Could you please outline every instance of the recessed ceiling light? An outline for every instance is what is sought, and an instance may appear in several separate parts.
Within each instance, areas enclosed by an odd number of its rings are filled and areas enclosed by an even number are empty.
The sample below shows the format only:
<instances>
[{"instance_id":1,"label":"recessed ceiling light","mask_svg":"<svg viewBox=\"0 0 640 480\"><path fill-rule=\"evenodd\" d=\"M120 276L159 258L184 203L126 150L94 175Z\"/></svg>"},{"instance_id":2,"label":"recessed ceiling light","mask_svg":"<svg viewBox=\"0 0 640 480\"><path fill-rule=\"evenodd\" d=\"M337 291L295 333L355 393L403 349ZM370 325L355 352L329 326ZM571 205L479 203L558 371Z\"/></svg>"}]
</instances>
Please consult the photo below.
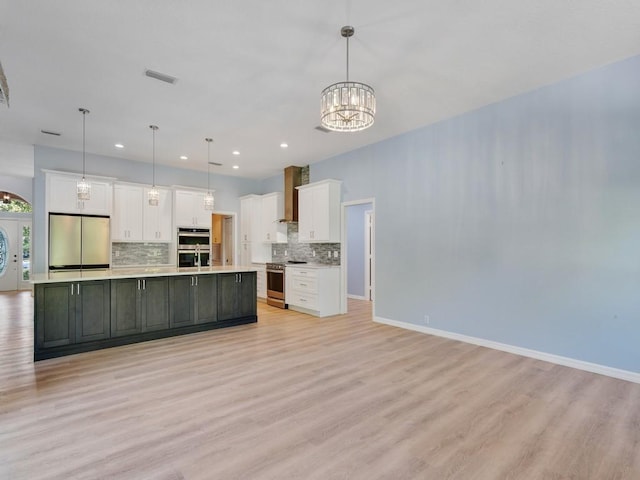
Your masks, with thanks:
<instances>
[{"instance_id":1,"label":"recessed ceiling light","mask_svg":"<svg viewBox=\"0 0 640 480\"><path fill-rule=\"evenodd\" d=\"M280 147L283 148L288 148L288 144L283 142L283 143L280 144Z\"/></svg>"},{"instance_id":2,"label":"recessed ceiling light","mask_svg":"<svg viewBox=\"0 0 640 480\"><path fill-rule=\"evenodd\" d=\"M231 168L235 169L239 169L239 166L237 165L235 165Z\"/></svg>"},{"instance_id":3,"label":"recessed ceiling light","mask_svg":"<svg viewBox=\"0 0 640 480\"><path fill-rule=\"evenodd\" d=\"M120 143L116 143L114 146L119 149L125 148L124 147L124 145Z\"/></svg>"},{"instance_id":4,"label":"recessed ceiling light","mask_svg":"<svg viewBox=\"0 0 640 480\"><path fill-rule=\"evenodd\" d=\"M240 152L237 150L235 150L231 153L234 155L240 155Z\"/></svg>"},{"instance_id":5,"label":"recessed ceiling light","mask_svg":"<svg viewBox=\"0 0 640 480\"><path fill-rule=\"evenodd\" d=\"M181 155L179 158L182 160L188 160L188 157L184 155Z\"/></svg>"}]
</instances>

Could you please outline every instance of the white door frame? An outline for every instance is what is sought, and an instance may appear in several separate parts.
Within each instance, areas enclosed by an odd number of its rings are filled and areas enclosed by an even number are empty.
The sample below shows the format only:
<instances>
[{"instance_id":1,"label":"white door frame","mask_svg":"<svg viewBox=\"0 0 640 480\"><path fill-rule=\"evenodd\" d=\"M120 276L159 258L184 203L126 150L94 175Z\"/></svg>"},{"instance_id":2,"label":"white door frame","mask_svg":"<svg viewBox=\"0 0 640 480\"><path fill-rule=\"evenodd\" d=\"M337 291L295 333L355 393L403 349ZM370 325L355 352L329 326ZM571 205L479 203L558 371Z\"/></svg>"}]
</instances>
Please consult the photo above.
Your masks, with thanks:
<instances>
[{"instance_id":1,"label":"white door frame","mask_svg":"<svg viewBox=\"0 0 640 480\"><path fill-rule=\"evenodd\" d=\"M375 317L375 230L375 198L367 198L365 199L356 200L341 203L341 295L340 310L342 314L347 313L347 233L347 207L356 205L371 204L372 207L370 211L372 215L372 260L371 264L372 268L371 274L372 304L372 318Z\"/></svg>"},{"instance_id":2,"label":"white door frame","mask_svg":"<svg viewBox=\"0 0 640 480\"><path fill-rule=\"evenodd\" d=\"M233 248L233 265L239 265L238 257L239 249L237 245L237 240L238 236L237 232L238 228L237 221L237 212L227 211L222 211L216 210L211 213L225 217L232 217L232 224L231 241ZM222 263L224 267L225 263L224 247L222 253ZM222 220L224 223L224 218ZM224 232L223 235L224 238Z\"/></svg>"},{"instance_id":3,"label":"white door frame","mask_svg":"<svg viewBox=\"0 0 640 480\"><path fill-rule=\"evenodd\" d=\"M374 217L372 209L365 212L364 239L365 244L364 248L365 256L365 275L364 284L365 288L364 295L367 300L374 301L374 290L372 287L372 277L373 269L369 267L372 265L374 257L373 256L373 227Z\"/></svg>"}]
</instances>

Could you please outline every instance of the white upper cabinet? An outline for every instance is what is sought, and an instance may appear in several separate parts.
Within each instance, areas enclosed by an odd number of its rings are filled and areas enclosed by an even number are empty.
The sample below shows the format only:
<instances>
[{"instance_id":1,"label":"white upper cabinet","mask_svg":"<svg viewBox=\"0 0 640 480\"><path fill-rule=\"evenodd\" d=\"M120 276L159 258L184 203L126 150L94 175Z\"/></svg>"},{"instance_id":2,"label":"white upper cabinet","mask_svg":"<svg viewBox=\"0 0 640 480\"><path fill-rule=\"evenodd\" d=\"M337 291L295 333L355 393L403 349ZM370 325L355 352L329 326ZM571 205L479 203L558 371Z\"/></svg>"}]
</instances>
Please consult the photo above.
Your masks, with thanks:
<instances>
[{"instance_id":1,"label":"white upper cabinet","mask_svg":"<svg viewBox=\"0 0 640 480\"><path fill-rule=\"evenodd\" d=\"M287 243L287 224L280 222L284 215L284 207L283 194L278 192L263 195L261 204L262 208L262 236L261 241L268 243Z\"/></svg>"},{"instance_id":2,"label":"white upper cabinet","mask_svg":"<svg viewBox=\"0 0 640 480\"><path fill-rule=\"evenodd\" d=\"M172 226L172 199L171 190L158 188L159 196L159 201L157 206L150 206L147 199L150 188L144 188L143 203L143 241L147 242L168 243L175 241Z\"/></svg>"},{"instance_id":3,"label":"white upper cabinet","mask_svg":"<svg viewBox=\"0 0 640 480\"><path fill-rule=\"evenodd\" d=\"M115 184L114 189L114 210L112 218L112 240L118 242L147 242L168 243L174 241L172 233L172 200L171 191L167 189L157 188L160 193L158 206L149 206L148 201L148 192L151 188L143 185L127 184Z\"/></svg>"},{"instance_id":4,"label":"white upper cabinet","mask_svg":"<svg viewBox=\"0 0 640 480\"><path fill-rule=\"evenodd\" d=\"M262 215L262 200L261 196L252 194L240 198L240 242L262 242L262 237L261 233L262 227L261 221Z\"/></svg>"},{"instance_id":5,"label":"white upper cabinet","mask_svg":"<svg viewBox=\"0 0 640 480\"><path fill-rule=\"evenodd\" d=\"M113 241L126 242L137 242L142 241L143 235L143 211L142 206L144 199L144 191L142 186L123 184L116 184L114 187L114 207L113 211L111 232Z\"/></svg>"},{"instance_id":6,"label":"white upper cabinet","mask_svg":"<svg viewBox=\"0 0 640 480\"><path fill-rule=\"evenodd\" d=\"M175 207L176 227L190 227L211 228L211 212L204 209L204 202L205 192L185 190L175 190L175 198L174 203Z\"/></svg>"},{"instance_id":7,"label":"white upper cabinet","mask_svg":"<svg viewBox=\"0 0 640 480\"><path fill-rule=\"evenodd\" d=\"M341 182L337 180L326 180L297 187L299 194L298 198L299 206L298 240L302 243L340 243L340 206Z\"/></svg>"},{"instance_id":8,"label":"white upper cabinet","mask_svg":"<svg viewBox=\"0 0 640 480\"><path fill-rule=\"evenodd\" d=\"M46 180L47 209L49 212L64 213L89 214L110 216L112 212L112 183L108 180L86 177L91 186L90 200L82 201L77 199L77 182L81 180L81 176L77 175L52 173L47 173Z\"/></svg>"}]
</instances>

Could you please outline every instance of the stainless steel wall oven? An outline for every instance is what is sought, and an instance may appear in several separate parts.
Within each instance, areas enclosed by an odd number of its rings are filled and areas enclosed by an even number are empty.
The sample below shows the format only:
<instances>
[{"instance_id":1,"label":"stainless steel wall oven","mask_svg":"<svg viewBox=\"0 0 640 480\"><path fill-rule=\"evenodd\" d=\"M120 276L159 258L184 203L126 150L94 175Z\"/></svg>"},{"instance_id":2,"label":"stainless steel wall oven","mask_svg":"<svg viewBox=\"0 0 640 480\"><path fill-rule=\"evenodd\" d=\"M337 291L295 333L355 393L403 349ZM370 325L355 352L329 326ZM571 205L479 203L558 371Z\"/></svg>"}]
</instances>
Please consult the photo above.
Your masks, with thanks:
<instances>
[{"instance_id":1,"label":"stainless steel wall oven","mask_svg":"<svg viewBox=\"0 0 640 480\"><path fill-rule=\"evenodd\" d=\"M177 263L178 267L185 267L206 266L210 266L210 230L202 228L179 228L177 235Z\"/></svg>"}]
</instances>

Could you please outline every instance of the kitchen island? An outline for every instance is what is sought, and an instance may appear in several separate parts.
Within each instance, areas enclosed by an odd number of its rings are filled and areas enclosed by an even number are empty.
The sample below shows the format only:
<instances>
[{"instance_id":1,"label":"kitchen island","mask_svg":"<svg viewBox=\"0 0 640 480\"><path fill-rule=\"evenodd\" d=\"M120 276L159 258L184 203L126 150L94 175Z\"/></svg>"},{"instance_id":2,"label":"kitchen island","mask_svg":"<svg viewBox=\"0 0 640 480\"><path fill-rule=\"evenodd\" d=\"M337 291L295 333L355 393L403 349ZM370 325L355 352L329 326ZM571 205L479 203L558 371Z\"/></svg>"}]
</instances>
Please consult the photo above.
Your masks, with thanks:
<instances>
[{"instance_id":1,"label":"kitchen island","mask_svg":"<svg viewBox=\"0 0 640 480\"><path fill-rule=\"evenodd\" d=\"M38 360L196 332L257 322L256 287L256 270L250 267L205 267L199 268L141 267L36 274L33 278L35 303L34 310L34 360Z\"/></svg>"}]
</instances>

